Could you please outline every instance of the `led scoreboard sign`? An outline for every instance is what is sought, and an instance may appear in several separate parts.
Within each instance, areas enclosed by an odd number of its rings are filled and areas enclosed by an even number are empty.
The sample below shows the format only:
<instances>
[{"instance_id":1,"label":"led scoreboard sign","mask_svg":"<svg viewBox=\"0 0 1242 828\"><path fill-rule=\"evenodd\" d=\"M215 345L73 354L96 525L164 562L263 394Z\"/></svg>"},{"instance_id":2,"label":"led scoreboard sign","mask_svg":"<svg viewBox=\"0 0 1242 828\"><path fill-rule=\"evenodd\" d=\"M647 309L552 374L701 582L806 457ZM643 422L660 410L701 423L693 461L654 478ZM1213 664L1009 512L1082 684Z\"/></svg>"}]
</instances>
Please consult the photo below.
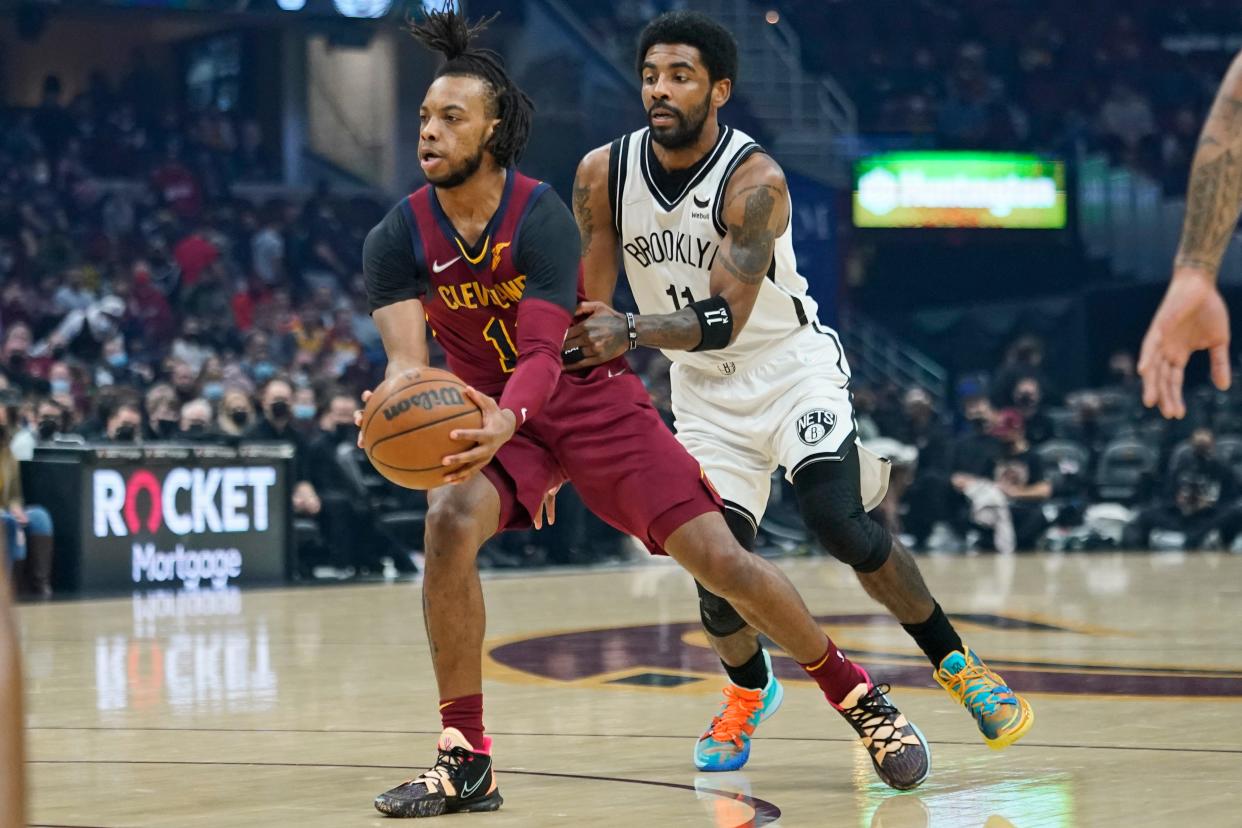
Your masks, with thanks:
<instances>
[{"instance_id":1,"label":"led scoreboard sign","mask_svg":"<svg viewBox=\"0 0 1242 828\"><path fill-rule=\"evenodd\" d=\"M1064 162L1053 158L1030 154L959 151L886 152L856 161L854 171L853 216L855 226L862 228L964 228L1061 229L1066 226L1067 206Z\"/></svg>"}]
</instances>

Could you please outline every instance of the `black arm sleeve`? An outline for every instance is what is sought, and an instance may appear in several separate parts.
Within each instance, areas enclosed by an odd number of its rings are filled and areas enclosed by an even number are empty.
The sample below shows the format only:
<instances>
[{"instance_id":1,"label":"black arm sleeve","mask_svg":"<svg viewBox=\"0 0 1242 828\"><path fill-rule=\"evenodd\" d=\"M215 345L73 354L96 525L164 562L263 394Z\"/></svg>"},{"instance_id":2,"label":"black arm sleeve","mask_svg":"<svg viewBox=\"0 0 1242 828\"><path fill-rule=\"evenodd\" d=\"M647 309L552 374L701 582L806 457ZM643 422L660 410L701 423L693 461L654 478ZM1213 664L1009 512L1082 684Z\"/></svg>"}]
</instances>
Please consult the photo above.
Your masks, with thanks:
<instances>
[{"instance_id":1,"label":"black arm sleeve","mask_svg":"<svg viewBox=\"0 0 1242 828\"><path fill-rule=\"evenodd\" d=\"M520 272L527 276L524 298L542 299L559 306L572 313L577 305L580 276L580 237L576 221L565 203L550 188L538 196L521 226L514 261Z\"/></svg>"},{"instance_id":2,"label":"black arm sleeve","mask_svg":"<svg viewBox=\"0 0 1242 828\"><path fill-rule=\"evenodd\" d=\"M405 300L422 298L427 288L427 276L419 267L414 253L409 224L402 205L398 203L368 234L363 245L363 266L370 311Z\"/></svg>"}]
</instances>

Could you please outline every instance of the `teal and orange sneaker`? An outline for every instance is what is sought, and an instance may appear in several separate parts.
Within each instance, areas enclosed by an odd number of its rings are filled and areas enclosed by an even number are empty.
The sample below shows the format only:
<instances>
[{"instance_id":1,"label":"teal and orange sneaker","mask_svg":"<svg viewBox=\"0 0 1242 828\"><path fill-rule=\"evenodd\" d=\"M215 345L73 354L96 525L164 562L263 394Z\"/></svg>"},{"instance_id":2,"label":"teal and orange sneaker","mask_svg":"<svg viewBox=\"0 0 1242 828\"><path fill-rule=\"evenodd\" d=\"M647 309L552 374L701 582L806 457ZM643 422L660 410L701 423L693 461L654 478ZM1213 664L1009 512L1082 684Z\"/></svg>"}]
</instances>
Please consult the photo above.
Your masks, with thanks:
<instances>
[{"instance_id":1,"label":"teal and orange sneaker","mask_svg":"<svg viewBox=\"0 0 1242 828\"><path fill-rule=\"evenodd\" d=\"M954 651L943 659L939 668L933 675L936 681L973 715L987 745L995 750L1001 750L1021 738L1030 728L1034 720L1034 714L1028 702L1012 690L997 674L992 671L968 647L961 651Z\"/></svg>"},{"instance_id":2,"label":"teal and orange sneaker","mask_svg":"<svg viewBox=\"0 0 1242 828\"><path fill-rule=\"evenodd\" d=\"M769 677L768 683L762 690L742 688L730 682L724 688L725 701L705 732L696 743L694 754L695 767L701 771L733 771L741 769L749 758L751 737L756 727L778 710L783 700L784 688L774 674L770 657L766 650L762 652Z\"/></svg>"}]
</instances>

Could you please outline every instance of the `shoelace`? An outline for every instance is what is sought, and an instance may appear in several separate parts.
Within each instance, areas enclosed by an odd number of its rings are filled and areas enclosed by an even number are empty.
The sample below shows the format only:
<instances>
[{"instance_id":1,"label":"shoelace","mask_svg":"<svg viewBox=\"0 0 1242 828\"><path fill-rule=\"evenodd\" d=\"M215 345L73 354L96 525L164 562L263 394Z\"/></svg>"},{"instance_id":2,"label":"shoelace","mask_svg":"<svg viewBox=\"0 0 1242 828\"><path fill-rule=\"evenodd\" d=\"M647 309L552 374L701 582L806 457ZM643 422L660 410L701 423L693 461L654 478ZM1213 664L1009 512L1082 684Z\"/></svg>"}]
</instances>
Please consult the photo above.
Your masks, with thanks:
<instances>
[{"instance_id":1,"label":"shoelace","mask_svg":"<svg viewBox=\"0 0 1242 828\"><path fill-rule=\"evenodd\" d=\"M724 688L726 707L712 720L710 731L713 739L720 742L732 742L742 748L741 734L744 730L748 736L754 728L750 721L751 717L763 704L762 692L752 695L744 689L731 684Z\"/></svg>"},{"instance_id":2,"label":"shoelace","mask_svg":"<svg viewBox=\"0 0 1242 828\"><path fill-rule=\"evenodd\" d=\"M445 784L460 767L467 757L468 753L463 747L454 747L448 750L440 749L435 764L428 770L408 782L433 782L439 785L440 791L445 791Z\"/></svg>"},{"instance_id":3,"label":"shoelace","mask_svg":"<svg viewBox=\"0 0 1242 828\"><path fill-rule=\"evenodd\" d=\"M872 687L853 707L842 711L859 728L871 743L870 747L874 748L879 742L880 753L898 753L905 748L902 729L892 724L901 714L896 708L886 701L886 695L892 688L887 684L879 684ZM877 738L875 733L886 724L892 731L885 737ZM890 745L896 746L892 751L887 750Z\"/></svg>"},{"instance_id":4,"label":"shoelace","mask_svg":"<svg viewBox=\"0 0 1242 828\"><path fill-rule=\"evenodd\" d=\"M961 672L947 676L950 690L970 708L978 720L995 712L998 705L1012 705L1016 703L1011 690L1002 682L999 676L981 664L968 664Z\"/></svg>"}]
</instances>

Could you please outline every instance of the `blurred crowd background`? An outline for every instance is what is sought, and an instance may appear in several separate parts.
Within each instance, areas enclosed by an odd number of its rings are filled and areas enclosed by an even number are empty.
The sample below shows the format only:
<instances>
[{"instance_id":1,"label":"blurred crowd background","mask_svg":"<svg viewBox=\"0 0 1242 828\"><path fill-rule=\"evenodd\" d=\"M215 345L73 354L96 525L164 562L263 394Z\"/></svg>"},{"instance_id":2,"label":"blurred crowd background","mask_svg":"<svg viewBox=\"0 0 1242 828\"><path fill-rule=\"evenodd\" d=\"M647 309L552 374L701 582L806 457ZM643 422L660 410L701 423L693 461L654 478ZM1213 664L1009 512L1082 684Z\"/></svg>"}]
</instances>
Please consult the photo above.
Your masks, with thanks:
<instances>
[{"instance_id":1,"label":"blurred crowd background","mask_svg":"<svg viewBox=\"0 0 1242 828\"><path fill-rule=\"evenodd\" d=\"M295 501L301 576L341 577L380 570L376 539L385 511L419 512L421 495L388 488L359 459L351 417L359 394L383 376L384 352L367 310L360 269L361 241L396 195L327 165L290 187L287 149L258 104L235 106L229 96L198 94L138 48L109 70L62 76L54 50L45 51L36 101L12 91L0 110L0 487L7 526L23 528L33 557L25 587L44 594L49 584L33 561L51 528L13 489L14 468L43 444L286 441L297 446ZM1242 402L1235 393L1195 390L1189 419L1169 424L1141 408L1134 372L1134 328L1102 337L1067 370L1064 341L1016 314L1008 327L980 332L980 348L963 347L963 333L942 338L967 356L951 361L943 394L856 366L854 390L861 435L893 457L898 473L882 517L919 550L1019 551L1040 548L1232 547L1241 528ZM830 73L856 103L860 140L909 146L1103 153L1114 164L1156 181L1167 197L1182 193L1199 127L1225 67L1242 40L1242 11L1226 2L1052 0L1042 3L931 0L788 2L748 6L758 26L775 12L803 33L799 58L808 72ZM493 42L528 70L521 77L541 105L531 163L565 194L580 152L609 137L577 114L581 93L559 95L555 59L586 72L579 50L523 59L520 34L543 3L469 3L471 12L505 11ZM488 546L484 566L590 563L629 555L628 544L582 510L566 490L555 530L511 535ZM629 60L636 31L653 15L687 2L570 0L553 6L607 60ZM834 309L850 354L853 315L877 317L885 283L867 279L867 264L884 256L858 237L841 251L843 279ZM784 553L811 549L779 477L763 548ZM766 142L780 131L741 96L724 115ZM667 363L657 354L641 354L638 366L662 410L668 412ZM31 11L24 3L0 17L0 27L29 31ZM416 526L402 542L397 569L418 568ZM935 241L947 259L970 245L960 236ZM1009 247L996 246L990 273L1006 273ZM618 112L638 113L636 83ZM408 87L417 96L425 70Z\"/></svg>"}]
</instances>

